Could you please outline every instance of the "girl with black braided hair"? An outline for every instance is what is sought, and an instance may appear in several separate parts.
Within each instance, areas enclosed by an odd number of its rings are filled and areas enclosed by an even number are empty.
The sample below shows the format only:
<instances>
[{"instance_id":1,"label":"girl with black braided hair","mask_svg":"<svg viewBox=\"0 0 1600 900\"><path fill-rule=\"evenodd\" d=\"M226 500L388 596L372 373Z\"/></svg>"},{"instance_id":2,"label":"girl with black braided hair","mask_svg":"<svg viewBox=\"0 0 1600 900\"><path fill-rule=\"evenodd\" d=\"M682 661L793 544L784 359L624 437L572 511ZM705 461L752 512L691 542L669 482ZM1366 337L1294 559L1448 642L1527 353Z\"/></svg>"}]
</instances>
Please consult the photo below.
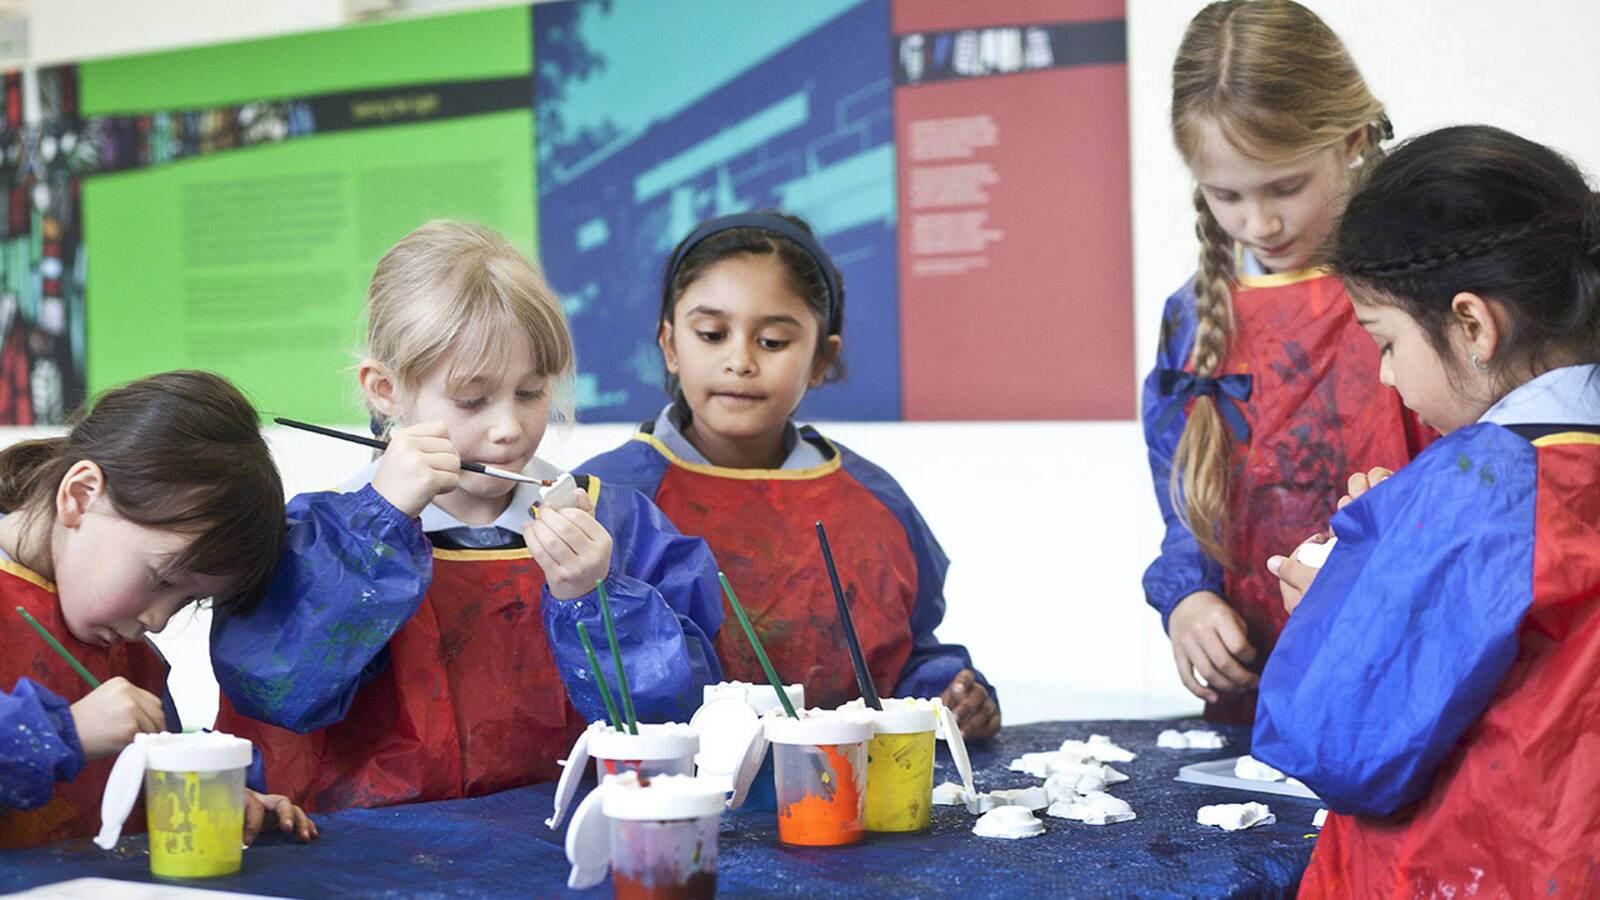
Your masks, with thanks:
<instances>
[{"instance_id":1,"label":"girl with black braided hair","mask_svg":"<svg viewBox=\"0 0 1600 900\"><path fill-rule=\"evenodd\" d=\"M1252 754L1307 783L1332 809L1302 886L1303 895L1591 895L1600 884L1600 765L1600 517L1600 200L1571 162L1549 148L1488 126L1461 126L1416 137L1379 165L1349 204L1332 255L1360 319L1382 351L1381 379L1445 436L1396 474L1355 497L1331 521L1338 541L1320 571L1278 556L1271 562L1292 617L1262 678Z\"/></svg>"},{"instance_id":2,"label":"girl with black braided hair","mask_svg":"<svg viewBox=\"0 0 1600 900\"><path fill-rule=\"evenodd\" d=\"M1254 714L1256 678L1286 618L1273 581L1260 566L1270 553L1321 528L1334 509L1349 471L1401 467L1429 438L1390 390L1377 383L1378 356L1355 321L1340 282L1321 267L1322 251L1356 173L1381 156L1389 121L1340 39L1319 17L1292 0L1226 0L1208 5L1190 23L1173 66L1172 127L1177 144L1197 183L1193 199L1201 247L1199 272L1167 301L1156 365L1145 382L1142 415L1156 493L1167 528L1160 553L1143 576L1147 601L1163 616L1179 676L1190 691L1207 702L1207 718L1248 723Z\"/></svg>"}]
</instances>

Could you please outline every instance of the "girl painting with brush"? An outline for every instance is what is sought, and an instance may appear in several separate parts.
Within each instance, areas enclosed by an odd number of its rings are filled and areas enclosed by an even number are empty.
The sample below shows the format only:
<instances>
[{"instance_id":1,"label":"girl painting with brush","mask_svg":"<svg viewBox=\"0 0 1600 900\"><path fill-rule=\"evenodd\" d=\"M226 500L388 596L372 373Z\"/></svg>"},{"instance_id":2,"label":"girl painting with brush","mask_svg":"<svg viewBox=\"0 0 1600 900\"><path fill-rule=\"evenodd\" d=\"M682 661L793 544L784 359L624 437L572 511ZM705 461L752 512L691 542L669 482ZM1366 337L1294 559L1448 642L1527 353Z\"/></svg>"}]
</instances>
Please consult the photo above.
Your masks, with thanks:
<instances>
[{"instance_id":1,"label":"girl painting with brush","mask_svg":"<svg viewBox=\"0 0 1600 900\"><path fill-rule=\"evenodd\" d=\"M949 562L910 499L884 470L791 419L805 393L839 373L844 294L841 276L804 221L775 212L717 218L700 225L679 244L666 267L657 329L673 401L625 445L591 460L584 469L636 487L653 497L680 528L709 540L780 674L804 682L808 704L828 709L857 695L857 685L814 525L824 520L868 669L880 695L903 697L944 697L968 737L985 738L1000 728L1000 713L993 691L961 646L941 643L933 635L944 614L943 581ZM764 675L749 643L737 629L725 629L716 645L729 678L760 682Z\"/></svg>"},{"instance_id":2,"label":"girl painting with brush","mask_svg":"<svg viewBox=\"0 0 1600 900\"><path fill-rule=\"evenodd\" d=\"M60 437L21 442L0 453L0 635L0 736L0 847L27 846L92 835L100 828L101 796L115 756L140 732L183 731L165 690L168 667L143 636L161 630L176 612L206 597L218 616L248 610L263 594L284 530L281 483L249 402L225 380L204 372L169 372L107 391ZM294 832L303 842L316 835L316 827L284 798L246 791L246 842L265 826Z\"/></svg>"},{"instance_id":3,"label":"girl painting with brush","mask_svg":"<svg viewBox=\"0 0 1600 900\"><path fill-rule=\"evenodd\" d=\"M464 460L548 480L562 473L535 456L551 418L569 415L575 358L566 318L542 276L500 236L474 225L440 221L421 226L390 249L376 267L367 296L367 349L357 373L369 410L386 426L388 447L338 490L300 495L290 502L288 538L267 594L258 610L217 621L212 634L213 664L224 692L222 726L264 746L269 781L316 810L473 796L548 779L579 732L606 714L575 626L603 635L602 598L608 601L637 719L684 721L721 672L711 642L722 620L715 563L704 541L679 534L645 496L590 478L575 507L534 510L540 487L462 471Z\"/></svg>"}]
</instances>

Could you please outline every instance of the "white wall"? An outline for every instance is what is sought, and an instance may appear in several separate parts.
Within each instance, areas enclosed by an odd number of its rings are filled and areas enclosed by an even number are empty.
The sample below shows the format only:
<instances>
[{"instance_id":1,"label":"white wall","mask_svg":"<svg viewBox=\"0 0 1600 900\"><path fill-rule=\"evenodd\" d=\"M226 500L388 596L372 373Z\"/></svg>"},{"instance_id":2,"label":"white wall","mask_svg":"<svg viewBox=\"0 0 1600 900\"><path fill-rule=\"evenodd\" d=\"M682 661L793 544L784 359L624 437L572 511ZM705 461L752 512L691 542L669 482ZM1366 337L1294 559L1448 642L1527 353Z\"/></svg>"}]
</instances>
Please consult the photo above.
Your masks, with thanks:
<instances>
[{"instance_id":1,"label":"white wall","mask_svg":"<svg viewBox=\"0 0 1600 900\"><path fill-rule=\"evenodd\" d=\"M1158 542L1159 528L1136 424L1121 423L839 424L825 430L894 473L918 503L954 562L948 587L951 607L940 636L965 643L1003 693L1008 719L1166 715L1199 709L1177 683L1158 621L1142 601L1138 578ZM1591 170L1600 170L1600 119L1592 115L1600 73L1600 57L1588 46L1600 31L1600 6L1576 1L1513 5L1488 0L1314 0L1310 4L1345 38L1375 93L1387 103L1400 136L1452 122L1490 121L1562 148ZM1188 175L1172 148L1165 121L1170 61L1187 20L1202 4L1175 0L1129 0L1136 316L1140 365L1152 358L1162 301L1194 268ZM291 492L328 486L362 463L365 453L299 434L275 434L273 442ZM626 438L625 426L581 426L566 436L552 436L543 455L569 466ZM204 624L201 620L162 638L187 673L204 671ZM48 0L38 6L71 6L74 19L106 12L103 21L128 30L157 27L111 14L128 0ZM103 54L106 28L84 31L82 53L64 31L50 49L61 59ZM215 700L201 677L192 673L180 688L182 702L198 720ZM304 27L318 27L326 5L304 0ZM977 477L988 486L976 496L965 487ZM238 36L218 29L214 38Z\"/></svg>"}]
</instances>

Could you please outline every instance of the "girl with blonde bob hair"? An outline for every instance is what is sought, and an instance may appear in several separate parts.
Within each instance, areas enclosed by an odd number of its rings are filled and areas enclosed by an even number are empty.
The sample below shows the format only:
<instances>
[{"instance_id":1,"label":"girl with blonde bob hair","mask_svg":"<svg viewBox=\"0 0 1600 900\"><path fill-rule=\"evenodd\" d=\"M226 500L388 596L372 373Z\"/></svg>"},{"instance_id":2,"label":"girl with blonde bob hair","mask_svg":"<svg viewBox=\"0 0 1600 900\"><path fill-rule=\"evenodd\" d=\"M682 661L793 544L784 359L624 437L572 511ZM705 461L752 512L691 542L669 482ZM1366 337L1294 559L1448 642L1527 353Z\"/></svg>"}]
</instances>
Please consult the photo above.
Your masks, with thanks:
<instances>
[{"instance_id":1,"label":"girl with blonde bob hair","mask_svg":"<svg viewBox=\"0 0 1600 900\"><path fill-rule=\"evenodd\" d=\"M715 563L703 540L680 535L645 496L580 475L570 503L544 497L541 487L462 471L464 460L557 482L564 472L535 455L552 417L570 418L575 353L565 315L541 274L499 235L477 225L435 220L408 234L379 261L366 297L367 353L356 369L366 404L390 442L386 450L336 491L299 495L289 505L289 535L270 591L256 612L230 620L213 634L213 658L227 701L222 726L264 746L270 781L315 810L472 796L548 779L578 734L606 714L576 628L606 634L600 599L607 597L636 714L642 721L687 720L705 685L722 677L710 643L721 622L721 601Z\"/></svg>"},{"instance_id":2,"label":"girl with blonde bob hair","mask_svg":"<svg viewBox=\"0 0 1600 900\"><path fill-rule=\"evenodd\" d=\"M1193 199L1200 250L1198 273L1166 301L1156 364L1143 385L1142 415L1156 493L1167 527L1160 554L1144 574L1147 601L1163 615L1182 683L1205 702L1209 719L1250 722L1258 674L1286 617L1264 559L1324 529L1348 473L1373 467L1397 468L1421 450L1426 434L1393 391L1377 383L1378 354L1358 324L1340 281L1322 268L1324 249L1356 178L1382 154L1381 142L1392 135L1388 119L1338 36L1312 12L1291 0L1221 0L1202 9L1188 26L1173 67L1171 123L1176 143L1196 182Z\"/></svg>"}]
</instances>

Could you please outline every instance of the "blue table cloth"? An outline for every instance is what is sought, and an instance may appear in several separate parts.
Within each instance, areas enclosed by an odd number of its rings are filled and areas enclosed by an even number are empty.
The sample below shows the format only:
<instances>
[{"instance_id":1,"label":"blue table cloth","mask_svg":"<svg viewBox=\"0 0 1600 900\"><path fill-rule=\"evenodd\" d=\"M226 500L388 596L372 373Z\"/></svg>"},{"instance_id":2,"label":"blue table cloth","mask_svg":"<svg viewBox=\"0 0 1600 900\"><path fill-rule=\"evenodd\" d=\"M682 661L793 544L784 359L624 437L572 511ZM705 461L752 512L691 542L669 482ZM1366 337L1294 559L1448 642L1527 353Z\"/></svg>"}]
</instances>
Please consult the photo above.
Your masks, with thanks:
<instances>
[{"instance_id":1,"label":"blue table cloth","mask_svg":"<svg viewBox=\"0 0 1600 900\"><path fill-rule=\"evenodd\" d=\"M1062 740L1104 733L1140 758L1112 766L1132 778L1108 790L1131 804L1139 817L1131 822L1096 827L1045 816L1046 834L1017 841L978 838L970 830L975 818L959 807L935 807L931 831L913 835L871 835L858 845L840 848L794 848L777 842L775 814L739 811L722 819L718 888L725 896L849 896L1271 896L1292 894L1312 852L1316 801L1174 782L1181 765L1248 752L1248 728L1216 726L1233 743L1222 751L1158 750L1155 737L1164 728L1208 727L1195 722L1047 722L1006 728L993 740L970 747L979 790L1035 786L1041 781L1005 767L1024 752L1056 749ZM297 897L547 896L567 892L564 829L552 832L542 824L552 811L552 783L479 798L317 815L323 838L304 847L274 833L247 850L240 875L189 884L220 890ZM115 852L102 852L85 839L29 850L0 852L0 893L83 876L150 881L146 836L127 836ZM1195 823L1201 805L1255 800L1270 804L1278 823L1231 834ZM935 782L959 780L941 748ZM608 882L587 894L609 895Z\"/></svg>"}]
</instances>

